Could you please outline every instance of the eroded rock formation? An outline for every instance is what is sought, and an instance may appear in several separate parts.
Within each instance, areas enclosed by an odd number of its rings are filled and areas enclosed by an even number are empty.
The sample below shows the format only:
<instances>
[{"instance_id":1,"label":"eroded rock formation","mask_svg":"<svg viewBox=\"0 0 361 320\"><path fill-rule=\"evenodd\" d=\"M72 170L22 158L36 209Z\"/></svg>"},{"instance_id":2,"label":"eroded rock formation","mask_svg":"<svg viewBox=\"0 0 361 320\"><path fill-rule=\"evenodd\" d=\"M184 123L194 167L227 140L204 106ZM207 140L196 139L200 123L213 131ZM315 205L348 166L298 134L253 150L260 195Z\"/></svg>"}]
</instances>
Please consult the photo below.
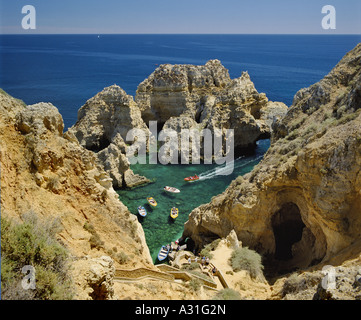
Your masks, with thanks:
<instances>
[{"instance_id":1,"label":"eroded rock formation","mask_svg":"<svg viewBox=\"0 0 361 320\"><path fill-rule=\"evenodd\" d=\"M75 299L80 300L110 300L114 299L114 278L115 272L114 261L108 256L102 256L98 258L91 258L85 255L85 257L74 262L72 271L74 280L79 289L76 293Z\"/></svg>"},{"instance_id":2,"label":"eroded rock formation","mask_svg":"<svg viewBox=\"0 0 361 320\"><path fill-rule=\"evenodd\" d=\"M243 72L240 78L231 80L228 71L218 60L210 60L204 66L184 65L161 65L145 80L138 87L135 100L118 86L114 85L106 88L88 101L79 110L77 123L69 130L69 134L73 134L84 147L95 152L99 161L111 177L115 188L132 187L149 182L146 178L134 174L126 157L127 143L131 145L133 141L127 141L127 134L132 129L139 129L144 131L146 137L150 137L150 132L147 126L150 121L157 121L157 130L166 129L173 130L178 133L179 149L182 153L180 132L185 128L199 132L208 128L213 135L217 129L221 136L223 154L226 154L225 142L227 138L225 131L229 129L234 129L234 142L235 150L242 152L246 149L253 149L258 139L269 137L273 123L284 115L287 110L287 106L280 102L270 102L264 93L258 93L247 72ZM189 157L203 157L203 136L200 137L200 147L196 150L190 147Z\"/></svg>"},{"instance_id":3,"label":"eroded rock formation","mask_svg":"<svg viewBox=\"0 0 361 320\"><path fill-rule=\"evenodd\" d=\"M56 107L48 103L41 103L29 106L0 91L0 154L1 176L1 215L20 221L23 214L33 212L40 219L56 218L61 222L62 230L58 235L58 239L69 251L74 258L88 255L95 258L104 255L111 255L115 266L144 267L152 267L153 265L142 228L136 219L120 201L112 186L110 177L98 162L95 154L81 146L76 138L70 132L63 134L63 120ZM122 260L118 258L122 252Z\"/></svg>"},{"instance_id":4,"label":"eroded rock formation","mask_svg":"<svg viewBox=\"0 0 361 320\"><path fill-rule=\"evenodd\" d=\"M204 66L184 65L175 65L165 64L160 66L148 77L138 87L135 99L142 113L142 117L146 123L157 120L160 127L172 127L176 121L178 129L183 129L180 125L184 124L184 128L209 129L213 132L217 129L223 130L234 129L234 144L236 149L253 148L256 141L263 137L269 136L273 120L284 115L288 107L282 103L275 103L269 102L265 94L257 91L247 72L243 72L241 78L231 80L227 69L217 60L210 60ZM177 121L177 117L183 121Z\"/></svg>"},{"instance_id":5,"label":"eroded rock formation","mask_svg":"<svg viewBox=\"0 0 361 320\"><path fill-rule=\"evenodd\" d=\"M87 101L85 105L80 108L78 112L78 121L73 127L69 129L69 133L75 135L82 146L89 150L94 151L98 160L109 174L113 182L113 188L132 187L149 182L146 178L135 174L130 168L130 164L126 156L126 145L125 141L128 133L131 129L141 129L148 137L149 131L141 116L139 109L131 96L127 95L119 86L114 85L106 88L95 96Z\"/></svg>"},{"instance_id":6,"label":"eroded rock formation","mask_svg":"<svg viewBox=\"0 0 361 320\"><path fill-rule=\"evenodd\" d=\"M361 237L361 114L361 43L354 50L347 54L337 66L322 80L309 88L300 90L296 95L293 104L284 118L273 125L274 133L271 146L261 163L250 173L233 181L229 188L222 194L212 199L211 203L199 207L192 211L185 226L184 236L190 236L200 247L216 236L225 237L233 228L244 245L255 249L264 255L265 261L269 263L269 272L285 272L297 268L305 268L323 261L327 261L350 246Z\"/></svg>"}]
</instances>

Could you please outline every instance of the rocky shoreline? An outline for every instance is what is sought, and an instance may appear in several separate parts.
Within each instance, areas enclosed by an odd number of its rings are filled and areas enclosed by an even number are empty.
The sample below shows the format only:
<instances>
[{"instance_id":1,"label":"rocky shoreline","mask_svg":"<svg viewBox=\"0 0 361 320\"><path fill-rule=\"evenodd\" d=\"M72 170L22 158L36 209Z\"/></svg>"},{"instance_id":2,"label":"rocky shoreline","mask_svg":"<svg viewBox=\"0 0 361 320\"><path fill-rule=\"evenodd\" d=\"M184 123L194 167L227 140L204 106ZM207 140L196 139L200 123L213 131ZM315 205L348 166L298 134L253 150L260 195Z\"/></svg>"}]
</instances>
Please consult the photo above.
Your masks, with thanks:
<instances>
[{"instance_id":1,"label":"rocky shoreline","mask_svg":"<svg viewBox=\"0 0 361 320\"><path fill-rule=\"evenodd\" d=\"M293 103L285 117L273 126L274 132L271 146L264 158L252 172L235 180L224 193L213 199L210 203L195 209L191 214L185 226L184 236L190 236L201 248L207 241L207 237L225 237L233 228L242 242L268 258L268 264L281 273L306 268L331 261L342 251L345 256L345 251L360 239L361 209L360 194L361 114L360 116L361 44L347 54L337 66L322 80L309 88L300 90L296 95Z\"/></svg>"},{"instance_id":2,"label":"rocky shoreline","mask_svg":"<svg viewBox=\"0 0 361 320\"><path fill-rule=\"evenodd\" d=\"M117 85L106 88L88 101L79 111L77 123L65 133L62 118L55 106L46 102L28 106L0 91L1 215L21 223L24 213L33 212L41 219L58 218L63 228L57 235L58 240L71 254L71 262L76 269L73 275L78 299L102 299L124 298L125 284L114 286L119 289L115 294L113 279L115 269L145 268L159 272L152 262L141 225L121 202L114 189L135 187L150 181L134 173L126 156L128 131L136 128L144 131L149 137L149 121L157 121L161 128L170 128L179 133L182 129L234 130L235 150L242 151L254 148L256 140L271 137L271 147L259 165L250 173L233 181L224 193L192 211L185 226L183 237L189 237L195 242L197 252L217 238L224 239L231 234L234 241L263 255L266 276L270 279L276 276L277 280L266 295L252 291L251 299L359 299L361 295L358 283L361 263L361 173L361 43L320 82L297 93L290 108L280 102L270 102L264 93L258 93L248 74L244 72L239 79L230 79L228 72L218 60L211 60L203 66L162 64L139 85L134 99ZM322 268L327 264L334 265L347 281L331 290L318 286ZM209 298L209 295L195 293L187 288L184 298ZM157 286L153 290L160 299L170 296ZM243 291L242 284L234 290Z\"/></svg>"},{"instance_id":3,"label":"rocky shoreline","mask_svg":"<svg viewBox=\"0 0 361 320\"><path fill-rule=\"evenodd\" d=\"M129 162L125 155L128 141L126 140L127 134L131 129L138 129L143 131L146 137L150 137L149 125L150 121L157 121L158 132L163 128L173 130L178 133L179 144L181 139L180 134L183 129L196 130L209 129L213 134L217 128L221 133L228 129L234 129L234 144L235 150L243 151L255 148L257 140L270 137L273 122L285 115L288 106L280 102L270 102L264 93L258 93L248 74L244 72L240 78L231 80L227 69L217 60L211 60L203 66L183 65L161 65L147 78L138 87L135 99L118 86L114 85L106 88L88 101L79 109L77 123L67 131L74 135L82 146L89 150L94 151L99 161L112 178L114 188L130 188L149 182L146 178L135 175L130 168ZM226 143L224 135L222 143Z\"/></svg>"}]
</instances>

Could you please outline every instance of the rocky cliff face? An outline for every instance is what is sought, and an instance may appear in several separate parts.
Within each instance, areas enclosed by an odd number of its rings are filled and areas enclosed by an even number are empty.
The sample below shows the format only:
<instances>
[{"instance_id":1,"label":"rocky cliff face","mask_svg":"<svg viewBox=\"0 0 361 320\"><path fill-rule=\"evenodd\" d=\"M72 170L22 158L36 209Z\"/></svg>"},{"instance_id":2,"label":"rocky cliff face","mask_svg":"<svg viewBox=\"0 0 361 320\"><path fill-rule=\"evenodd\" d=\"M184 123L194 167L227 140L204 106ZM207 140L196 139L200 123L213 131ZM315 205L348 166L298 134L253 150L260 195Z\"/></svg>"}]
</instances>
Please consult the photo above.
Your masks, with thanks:
<instances>
[{"instance_id":1,"label":"rocky cliff face","mask_svg":"<svg viewBox=\"0 0 361 320\"><path fill-rule=\"evenodd\" d=\"M142 129L148 137L149 131L141 116L139 109L131 96L127 95L120 87L114 85L106 88L95 96L87 101L85 105L80 108L78 112L78 121L73 127L69 129L69 133L74 134L81 145L87 149L95 152L98 160L109 174L112 179L114 188L132 187L149 182L146 178L134 174L130 168L130 164L126 156L126 146L125 142L127 134L131 129Z\"/></svg>"},{"instance_id":2,"label":"rocky cliff face","mask_svg":"<svg viewBox=\"0 0 361 320\"><path fill-rule=\"evenodd\" d=\"M245 147L273 131L271 147L261 163L250 173L235 180L225 192L192 212L185 226L184 236L190 236L199 247L218 237L224 238L232 232L237 240L263 254L266 261L266 272L287 272L297 268L307 268L320 262L338 265L347 259L359 256L361 251L361 110L361 44L351 52L320 82L296 94L293 104L282 120L286 106L281 103L269 102L265 95L257 92L246 72L238 79L231 80L226 69L217 61L210 61L204 66L180 66L162 65L138 87L136 102L117 86L107 88L89 101L80 111L77 124L67 132L63 134L64 124L58 111L52 104L44 103L28 106L0 91L1 214L20 220L23 213L34 212L41 218L54 217L61 221L63 228L57 237L72 253L75 280L80 289L76 296L81 299L114 299L113 281L114 269L120 266L127 269L142 267L154 268L147 247L142 229L137 220L119 200L112 186L132 186L143 180L133 174L125 157L125 134L129 129L138 128L147 131L144 121L158 120L167 128L179 131L183 128L234 128L236 135L236 147ZM293 290L306 283L304 295L312 298L337 297L338 292L314 291L322 276L304 273L292 286L291 279L275 291L275 299L296 296ZM348 276L343 282L343 290L348 292L357 285L357 292L351 292L350 297L359 298L360 257L337 271ZM148 291L161 297L163 286L157 291L150 285ZM141 287L134 285L136 291Z\"/></svg>"},{"instance_id":3,"label":"rocky cliff face","mask_svg":"<svg viewBox=\"0 0 361 320\"><path fill-rule=\"evenodd\" d=\"M115 267L154 267L146 243L142 227L137 220L120 201L112 186L111 179L98 162L95 154L82 147L74 136L68 132L63 135L63 120L57 109L52 104L44 103L28 106L0 91L0 153L1 175L1 214L20 221L22 215L32 211L40 218L58 218L61 222L63 229L58 235L58 239L70 252L74 259L78 260L85 256L96 258L105 255L111 256Z\"/></svg>"},{"instance_id":4,"label":"rocky cliff face","mask_svg":"<svg viewBox=\"0 0 361 320\"><path fill-rule=\"evenodd\" d=\"M263 137L267 137L270 133L273 120L285 114L287 107L282 103L270 103L264 93L258 93L248 74L244 72L240 78L231 80L228 71L219 60L210 60L204 66L184 65L173 65L167 64L159 66L151 75L138 86L135 100L141 111L142 117L147 124L150 120L158 121L159 126L174 127L175 121L179 129L210 129L213 133L215 129L234 129L234 142L236 150L253 147L256 141ZM182 122L186 127L179 126ZM177 117L183 120L177 121Z\"/></svg>"},{"instance_id":5,"label":"rocky cliff face","mask_svg":"<svg viewBox=\"0 0 361 320\"><path fill-rule=\"evenodd\" d=\"M157 121L158 129L171 129L177 131L180 147L181 143L180 132L184 129L195 129L198 133L203 129L209 129L213 134L217 128L222 134L222 145L226 145L225 129L234 129L234 145L236 150L244 151L244 149L254 148L256 141L269 136L272 129L272 123L284 115L287 110L287 106L279 102L270 102L264 93L258 93L248 74L244 72L240 78L231 80L228 71L218 60L210 60L204 66L182 65L162 65L158 68L145 80L138 87L135 100L119 87L114 85L105 89L89 100L79 110L77 123L69 130L86 149L94 151L99 162L110 176L112 180L114 188L132 187L149 182L146 178L134 174L126 157L127 143L133 143L125 140L130 129L141 129L149 138L150 132L146 124L150 121ZM203 148L197 151L197 156L203 157ZM190 147L189 156L195 156L194 151ZM204 145L202 136L200 146Z\"/></svg>"},{"instance_id":6,"label":"rocky cliff face","mask_svg":"<svg viewBox=\"0 0 361 320\"><path fill-rule=\"evenodd\" d=\"M318 263L328 261L342 251L343 257L347 258L347 249L361 237L361 113L361 43L354 50L347 54L337 66L322 80L309 88L300 90L295 96L293 104L283 119L274 124L274 133L271 146L263 160L251 173L236 179L224 193L214 198L211 202L192 211L185 226L184 235L189 236L200 246L217 237L225 237L233 228L244 245L255 249L264 255L270 272L284 272L299 268L305 268ZM358 255L361 250L359 245Z\"/></svg>"}]
</instances>

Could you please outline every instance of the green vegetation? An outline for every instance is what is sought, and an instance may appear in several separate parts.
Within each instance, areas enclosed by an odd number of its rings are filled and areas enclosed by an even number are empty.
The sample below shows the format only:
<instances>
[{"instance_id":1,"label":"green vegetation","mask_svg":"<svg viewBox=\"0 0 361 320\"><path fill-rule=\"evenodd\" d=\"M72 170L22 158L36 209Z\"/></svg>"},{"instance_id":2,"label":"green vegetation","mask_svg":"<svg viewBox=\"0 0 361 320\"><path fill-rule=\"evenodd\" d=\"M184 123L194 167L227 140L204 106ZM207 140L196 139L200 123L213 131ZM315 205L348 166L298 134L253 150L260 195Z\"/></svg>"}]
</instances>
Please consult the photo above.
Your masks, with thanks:
<instances>
[{"instance_id":1,"label":"green vegetation","mask_svg":"<svg viewBox=\"0 0 361 320\"><path fill-rule=\"evenodd\" d=\"M208 281L213 281L209 276L201 272L193 270L190 270L189 273L199 277L200 278L201 278Z\"/></svg>"},{"instance_id":2,"label":"green vegetation","mask_svg":"<svg viewBox=\"0 0 361 320\"><path fill-rule=\"evenodd\" d=\"M292 124L290 124L290 130L291 132L296 129L300 128L306 120L307 118L308 117L303 114L302 114L297 117L296 117L292 120Z\"/></svg>"},{"instance_id":3,"label":"green vegetation","mask_svg":"<svg viewBox=\"0 0 361 320\"><path fill-rule=\"evenodd\" d=\"M299 138L299 133L298 129L296 129L292 131L291 132L287 137L286 135L285 139L286 139L290 141L291 141L297 138L298 136Z\"/></svg>"},{"instance_id":4,"label":"green vegetation","mask_svg":"<svg viewBox=\"0 0 361 320\"><path fill-rule=\"evenodd\" d=\"M211 251L214 251L217 247L221 239L217 239L212 242L204 247L200 252L200 256L203 257L209 257L207 258L212 259L213 257L213 253L212 255Z\"/></svg>"},{"instance_id":5,"label":"green vegetation","mask_svg":"<svg viewBox=\"0 0 361 320\"><path fill-rule=\"evenodd\" d=\"M347 113L343 114L341 118L337 121L336 125L342 125L354 120L355 119L360 115L360 111L358 109L358 111L351 113Z\"/></svg>"},{"instance_id":6,"label":"green vegetation","mask_svg":"<svg viewBox=\"0 0 361 320\"><path fill-rule=\"evenodd\" d=\"M125 264L128 260L129 259L128 255L123 252L119 252L121 253L116 254L114 258L121 264Z\"/></svg>"},{"instance_id":7,"label":"green vegetation","mask_svg":"<svg viewBox=\"0 0 361 320\"><path fill-rule=\"evenodd\" d=\"M23 223L17 223L3 216L1 218L1 287L2 299L7 300L68 300L72 299L73 291L69 274L68 257L68 253L66 249L56 241L55 235L59 230L60 224L58 220L40 222L35 213L31 212L22 217ZM22 273L23 266L30 266L34 268L35 272L35 289L23 290L22 281L26 275Z\"/></svg>"},{"instance_id":8,"label":"green vegetation","mask_svg":"<svg viewBox=\"0 0 361 320\"><path fill-rule=\"evenodd\" d=\"M233 289L229 288L225 288L227 289L220 290L213 298L213 300L241 300L241 297L239 293Z\"/></svg>"},{"instance_id":9,"label":"green vegetation","mask_svg":"<svg viewBox=\"0 0 361 320\"><path fill-rule=\"evenodd\" d=\"M196 278L194 278L190 280L187 285L194 291L196 292L197 291L201 288L202 284L203 284L201 280Z\"/></svg>"},{"instance_id":10,"label":"green vegetation","mask_svg":"<svg viewBox=\"0 0 361 320\"><path fill-rule=\"evenodd\" d=\"M233 251L230 259L230 263L234 272L242 270L248 270L252 278L263 277L263 271L264 267L262 264L262 259L260 255L256 252L246 247L242 248L238 248Z\"/></svg>"},{"instance_id":11,"label":"green vegetation","mask_svg":"<svg viewBox=\"0 0 361 320\"><path fill-rule=\"evenodd\" d=\"M191 262L193 263L189 264L182 265L181 270L194 270L199 269L199 265L198 262Z\"/></svg>"},{"instance_id":12,"label":"green vegetation","mask_svg":"<svg viewBox=\"0 0 361 320\"><path fill-rule=\"evenodd\" d=\"M95 248L99 250L99 249L104 248L104 241L101 240L99 235L97 233L93 225L87 222L86 222L83 227L84 229L90 233L91 233L91 236L89 240L91 249Z\"/></svg>"}]
</instances>

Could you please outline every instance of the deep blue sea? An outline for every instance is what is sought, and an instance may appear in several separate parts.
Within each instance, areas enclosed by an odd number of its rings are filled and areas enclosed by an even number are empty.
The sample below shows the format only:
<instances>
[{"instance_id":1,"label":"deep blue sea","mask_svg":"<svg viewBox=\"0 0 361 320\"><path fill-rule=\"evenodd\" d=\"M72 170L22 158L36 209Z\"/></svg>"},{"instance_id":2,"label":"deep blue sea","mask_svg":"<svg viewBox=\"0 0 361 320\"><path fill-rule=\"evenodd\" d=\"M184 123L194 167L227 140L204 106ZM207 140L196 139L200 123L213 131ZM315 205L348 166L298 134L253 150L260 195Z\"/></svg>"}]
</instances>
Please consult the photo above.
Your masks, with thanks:
<instances>
[{"instance_id":1,"label":"deep blue sea","mask_svg":"<svg viewBox=\"0 0 361 320\"><path fill-rule=\"evenodd\" d=\"M283 35L0 35L0 87L13 96L23 100L28 104L40 102L51 102L58 108L63 117L66 129L76 122L78 109L89 99L106 87L115 84L119 85L129 94L134 96L138 85L154 71L157 65L165 63L178 64L203 64L212 59L219 59L228 70L232 78L240 77L243 71L248 71L258 91L265 93L270 100L283 102L291 106L295 92L319 81L336 65L345 54L356 46L361 40L360 36L327 35L323 36ZM258 163L269 146L269 141L260 141L255 154L236 160L234 173L229 176L216 176L212 174L215 166L165 166L159 165L133 166L133 170L150 178L155 183L130 191L119 191L120 198L135 215L138 204L146 206L146 196L153 196L158 202L158 207L152 211L149 206L149 215L141 220L154 262L160 246L176 239L182 233L183 225L192 209L203 203L209 202L211 197L224 191L234 178L248 172ZM184 184L183 177L195 174L201 174L208 179L190 184ZM164 185L170 185L182 189L179 195L170 195L163 192ZM180 214L174 222L168 218L171 206L179 206Z\"/></svg>"},{"instance_id":2,"label":"deep blue sea","mask_svg":"<svg viewBox=\"0 0 361 320\"><path fill-rule=\"evenodd\" d=\"M203 64L211 59L219 59L229 71L232 78L241 76L242 71L248 71L258 91L266 93L270 100L281 101L290 105L296 92L303 87L307 87L323 78L349 50L361 41L361 36L349 36L327 35L321 36L281 35L68 35L0 35L0 87L12 95L30 104L42 101L51 102L58 108L63 116L66 129L76 122L78 109L89 99L105 87L116 84L123 88L127 93L134 96L138 84L150 75L158 64L168 63L175 64Z\"/></svg>"}]
</instances>

